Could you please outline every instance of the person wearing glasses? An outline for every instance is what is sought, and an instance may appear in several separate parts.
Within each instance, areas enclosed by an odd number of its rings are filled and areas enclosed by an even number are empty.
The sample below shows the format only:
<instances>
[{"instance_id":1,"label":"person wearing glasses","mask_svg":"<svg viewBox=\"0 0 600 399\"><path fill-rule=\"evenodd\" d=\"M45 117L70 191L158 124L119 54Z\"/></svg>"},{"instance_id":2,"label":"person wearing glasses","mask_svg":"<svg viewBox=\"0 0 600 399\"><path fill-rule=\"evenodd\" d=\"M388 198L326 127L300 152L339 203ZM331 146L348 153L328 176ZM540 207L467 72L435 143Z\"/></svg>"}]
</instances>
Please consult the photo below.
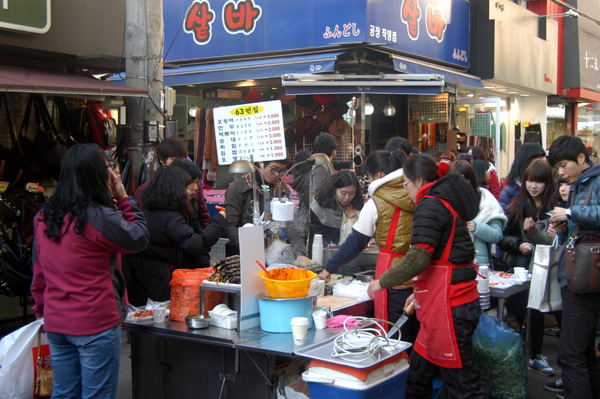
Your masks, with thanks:
<instances>
[{"instance_id":1,"label":"person wearing glasses","mask_svg":"<svg viewBox=\"0 0 600 399\"><path fill-rule=\"evenodd\" d=\"M412 221L415 205L408 195L405 185L407 181L404 175L402 168L409 156L401 149L397 148L391 151L381 150L372 152L365 160L363 171L368 177L370 182L368 192L371 198L363 206L357 222L352 226L352 231L336 253L328 261L319 275L320 279L329 280L330 275L359 255L373 238L379 247L379 254L376 267L376 277L382 275L392 266L399 263L409 249ZM374 297L375 318L396 322L403 312L405 301L412 293L412 281L408 279L380 292ZM401 340L413 343L419 328L416 317L412 317L401 328Z\"/></svg>"},{"instance_id":2,"label":"person wearing glasses","mask_svg":"<svg viewBox=\"0 0 600 399\"><path fill-rule=\"evenodd\" d=\"M254 210L253 201L254 197L253 190L257 190L260 214L264 213L264 202L270 202L273 197L285 196L289 198L290 191L286 184L279 184L280 180L284 178L287 172L286 168L287 160L274 160L261 162L255 172L256 186L252 187L252 173L244 173L236 174L233 181L225 193L225 205L227 216L227 226L225 232L229 240L226 250L228 256L239 252L239 243L238 228L248 223L252 224ZM306 246L297 223L289 221L286 225L286 232L297 262L302 263L309 263L310 261L306 256ZM282 193L277 192L281 189Z\"/></svg>"}]
</instances>

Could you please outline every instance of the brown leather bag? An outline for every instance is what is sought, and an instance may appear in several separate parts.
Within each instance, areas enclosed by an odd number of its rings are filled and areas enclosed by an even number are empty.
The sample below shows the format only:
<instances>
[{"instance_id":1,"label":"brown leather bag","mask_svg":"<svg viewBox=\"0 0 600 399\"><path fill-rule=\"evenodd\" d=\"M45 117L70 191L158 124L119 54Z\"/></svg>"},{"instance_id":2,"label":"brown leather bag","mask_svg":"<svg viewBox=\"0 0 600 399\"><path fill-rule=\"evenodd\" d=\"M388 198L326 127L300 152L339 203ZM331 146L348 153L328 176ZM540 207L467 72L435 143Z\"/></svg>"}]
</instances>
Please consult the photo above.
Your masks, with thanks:
<instances>
[{"instance_id":1,"label":"brown leather bag","mask_svg":"<svg viewBox=\"0 0 600 399\"><path fill-rule=\"evenodd\" d=\"M53 389L53 378L54 376L52 367L48 368L43 367L41 353L41 347L40 343L41 339L41 327L38 333L38 354L36 364L36 368L34 388L34 392L35 396L43 398L51 397Z\"/></svg>"},{"instance_id":2,"label":"brown leather bag","mask_svg":"<svg viewBox=\"0 0 600 399\"><path fill-rule=\"evenodd\" d=\"M583 293L600 292L600 236L592 233L585 233L578 237L579 224L573 229L572 234L566 247L566 269L567 287L572 291L578 293ZM591 195L591 188L582 206L588 205Z\"/></svg>"}]
</instances>

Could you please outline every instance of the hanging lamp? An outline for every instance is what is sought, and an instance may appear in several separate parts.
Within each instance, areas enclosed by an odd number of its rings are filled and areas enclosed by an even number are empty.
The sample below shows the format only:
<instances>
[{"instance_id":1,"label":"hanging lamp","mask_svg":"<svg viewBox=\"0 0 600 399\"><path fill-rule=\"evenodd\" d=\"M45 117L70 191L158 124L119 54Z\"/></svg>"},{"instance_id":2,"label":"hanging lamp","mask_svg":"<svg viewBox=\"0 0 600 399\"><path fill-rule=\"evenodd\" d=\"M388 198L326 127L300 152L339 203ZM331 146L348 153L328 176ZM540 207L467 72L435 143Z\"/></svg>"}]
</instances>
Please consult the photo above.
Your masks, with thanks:
<instances>
[{"instance_id":1,"label":"hanging lamp","mask_svg":"<svg viewBox=\"0 0 600 399\"><path fill-rule=\"evenodd\" d=\"M396 109L391 103L391 98L392 97L388 96L388 105L385 106L383 110L384 115L390 117L394 116L396 113Z\"/></svg>"}]
</instances>

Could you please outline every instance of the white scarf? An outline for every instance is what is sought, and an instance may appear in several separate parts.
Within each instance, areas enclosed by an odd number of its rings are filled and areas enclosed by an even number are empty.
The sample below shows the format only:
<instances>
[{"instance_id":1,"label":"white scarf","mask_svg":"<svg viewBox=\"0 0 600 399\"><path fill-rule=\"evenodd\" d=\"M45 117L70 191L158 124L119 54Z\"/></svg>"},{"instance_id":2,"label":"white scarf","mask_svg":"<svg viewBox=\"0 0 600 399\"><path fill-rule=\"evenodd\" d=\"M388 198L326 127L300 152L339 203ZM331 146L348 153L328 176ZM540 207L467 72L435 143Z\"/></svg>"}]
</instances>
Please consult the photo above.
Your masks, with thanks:
<instances>
[{"instance_id":1,"label":"white scarf","mask_svg":"<svg viewBox=\"0 0 600 399\"><path fill-rule=\"evenodd\" d=\"M508 220L501 207L495 197L488 190L484 188L480 188L481 197L479 207L479 212L473 221L486 224L490 222L491 220L498 219L502 221L502 226L504 227Z\"/></svg>"}]
</instances>

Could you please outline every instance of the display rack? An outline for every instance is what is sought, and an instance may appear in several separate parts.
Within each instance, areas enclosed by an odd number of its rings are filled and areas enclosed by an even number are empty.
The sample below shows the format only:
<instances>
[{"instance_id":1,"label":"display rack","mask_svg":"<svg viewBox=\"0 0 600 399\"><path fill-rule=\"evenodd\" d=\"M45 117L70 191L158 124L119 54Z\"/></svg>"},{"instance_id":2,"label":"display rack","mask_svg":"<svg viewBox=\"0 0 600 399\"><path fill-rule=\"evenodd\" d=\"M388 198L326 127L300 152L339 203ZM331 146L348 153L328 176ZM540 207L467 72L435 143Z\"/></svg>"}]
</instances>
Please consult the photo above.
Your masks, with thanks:
<instances>
[{"instance_id":1,"label":"display rack","mask_svg":"<svg viewBox=\"0 0 600 399\"><path fill-rule=\"evenodd\" d=\"M450 124L452 104L452 100L448 93L437 96L428 98L427 97L408 99L408 141L415 147L419 148L421 151L433 154L437 152L447 150L447 135L450 129Z\"/></svg>"}]
</instances>

